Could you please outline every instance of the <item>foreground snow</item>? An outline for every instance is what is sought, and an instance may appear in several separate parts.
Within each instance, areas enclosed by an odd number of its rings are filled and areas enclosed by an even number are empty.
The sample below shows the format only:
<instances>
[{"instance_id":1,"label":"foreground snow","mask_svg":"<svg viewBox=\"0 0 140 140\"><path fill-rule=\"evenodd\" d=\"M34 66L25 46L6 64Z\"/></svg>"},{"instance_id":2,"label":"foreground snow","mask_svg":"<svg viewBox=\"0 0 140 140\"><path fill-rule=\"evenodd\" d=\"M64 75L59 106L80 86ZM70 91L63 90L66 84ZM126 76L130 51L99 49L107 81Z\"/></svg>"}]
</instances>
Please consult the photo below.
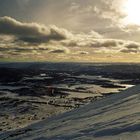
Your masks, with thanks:
<instances>
[{"instance_id":1,"label":"foreground snow","mask_svg":"<svg viewBox=\"0 0 140 140\"><path fill-rule=\"evenodd\" d=\"M0 140L9 140L7 139L16 140L73 140L71 139L80 140L117 140L140 140L140 86L136 86L126 90L122 92L103 99L96 102L70 112L65 113L38 123L32 125L23 129L11 132L6 132L0 135Z\"/></svg>"}]
</instances>

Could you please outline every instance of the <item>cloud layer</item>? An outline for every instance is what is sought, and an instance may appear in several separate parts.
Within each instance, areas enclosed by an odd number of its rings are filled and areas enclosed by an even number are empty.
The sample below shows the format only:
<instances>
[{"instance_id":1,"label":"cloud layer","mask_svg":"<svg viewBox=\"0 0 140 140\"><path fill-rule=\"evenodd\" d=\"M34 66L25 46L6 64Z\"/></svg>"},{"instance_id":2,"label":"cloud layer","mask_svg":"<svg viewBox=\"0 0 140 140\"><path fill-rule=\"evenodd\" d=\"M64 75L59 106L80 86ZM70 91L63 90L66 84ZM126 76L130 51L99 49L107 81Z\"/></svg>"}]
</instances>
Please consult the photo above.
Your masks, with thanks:
<instances>
[{"instance_id":1,"label":"cloud layer","mask_svg":"<svg viewBox=\"0 0 140 140\"><path fill-rule=\"evenodd\" d=\"M136 42L117 39L113 39L107 38L103 36L94 30L88 33L73 33L65 29L56 27L55 25L46 27L45 25L41 25L37 23L26 23L20 22L10 17L0 17L0 58L7 58L21 56L26 58L35 57L39 59L48 57L52 59L57 58L61 57L64 59L91 59L89 58L93 56L91 55L100 54L134 54L139 54L140 52L140 44ZM108 59L109 59L114 55L107 55ZM102 55L98 56L102 57Z\"/></svg>"},{"instance_id":2,"label":"cloud layer","mask_svg":"<svg viewBox=\"0 0 140 140\"><path fill-rule=\"evenodd\" d=\"M68 33L70 35L67 30L58 28L55 26L46 27L46 26L35 23L23 23L16 20L12 18L8 17L1 17L0 20L0 34L7 35L14 35L17 39L28 42L36 43L40 43L47 42L51 40L57 40L57 41L65 39L68 37Z\"/></svg>"}]
</instances>

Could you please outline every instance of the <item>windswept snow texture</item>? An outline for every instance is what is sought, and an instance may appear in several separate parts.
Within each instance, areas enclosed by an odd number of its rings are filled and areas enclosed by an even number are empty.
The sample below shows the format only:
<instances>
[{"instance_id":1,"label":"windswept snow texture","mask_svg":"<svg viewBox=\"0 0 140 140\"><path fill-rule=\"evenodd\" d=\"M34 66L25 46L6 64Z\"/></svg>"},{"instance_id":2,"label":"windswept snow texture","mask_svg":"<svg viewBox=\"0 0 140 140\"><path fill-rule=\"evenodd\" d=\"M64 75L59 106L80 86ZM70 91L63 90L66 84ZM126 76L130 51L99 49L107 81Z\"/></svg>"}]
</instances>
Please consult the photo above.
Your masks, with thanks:
<instances>
[{"instance_id":1,"label":"windswept snow texture","mask_svg":"<svg viewBox=\"0 0 140 140\"><path fill-rule=\"evenodd\" d=\"M112 95L107 98L102 99L73 111L62 114L32 125L23 129L18 130L11 132L7 132L0 135L1 140L10 140L8 139L15 140L140 140L140 85L136 86L128 89L120 93Z\"/></svg>"}]
</instances>

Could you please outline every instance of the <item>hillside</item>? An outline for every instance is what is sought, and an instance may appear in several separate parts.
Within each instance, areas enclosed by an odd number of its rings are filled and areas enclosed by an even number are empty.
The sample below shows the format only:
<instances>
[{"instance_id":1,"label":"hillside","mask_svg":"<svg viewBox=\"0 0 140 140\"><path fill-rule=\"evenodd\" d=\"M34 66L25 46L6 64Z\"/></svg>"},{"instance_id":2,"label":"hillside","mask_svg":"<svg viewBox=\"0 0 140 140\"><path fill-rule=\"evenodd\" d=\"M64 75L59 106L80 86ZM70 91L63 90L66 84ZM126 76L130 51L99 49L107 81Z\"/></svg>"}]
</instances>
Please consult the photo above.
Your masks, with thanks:
<instances>
[{"instance_id":1,"label":"hillside","mask_svg":"<svg viewBox=\"0 0 140 140\"><path fill-rule=\"evenodd\" d=\"M128 89L120 93L113 95L80 108L57 116L52 117L48 119L37 123L20 130L13 131L0 134L0 139L3 140L73 140L71 139L78 140L115 140L140 140L140 85L133 87Z\"/></svg>"}]
</instances>

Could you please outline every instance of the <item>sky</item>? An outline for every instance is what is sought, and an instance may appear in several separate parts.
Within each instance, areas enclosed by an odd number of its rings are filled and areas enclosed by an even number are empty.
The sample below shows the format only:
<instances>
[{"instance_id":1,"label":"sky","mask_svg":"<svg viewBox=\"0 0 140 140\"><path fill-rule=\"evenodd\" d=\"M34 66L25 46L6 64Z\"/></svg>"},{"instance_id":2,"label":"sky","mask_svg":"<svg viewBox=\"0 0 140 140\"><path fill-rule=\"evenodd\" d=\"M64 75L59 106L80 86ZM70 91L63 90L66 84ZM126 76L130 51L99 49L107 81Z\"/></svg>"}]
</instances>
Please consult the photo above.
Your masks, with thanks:
<instances>
[{"instance_id":1,"label":"sky","mask_svg":"<svg viewBox=\"0 0 140 140\"><path fill-rule=\"evenodd\" d=\"M140 62L140 38L139 40L140 33L140 2L137 0L0 0L0 61L57 61L86 62Z\"/></svg>"}]
</instances>

